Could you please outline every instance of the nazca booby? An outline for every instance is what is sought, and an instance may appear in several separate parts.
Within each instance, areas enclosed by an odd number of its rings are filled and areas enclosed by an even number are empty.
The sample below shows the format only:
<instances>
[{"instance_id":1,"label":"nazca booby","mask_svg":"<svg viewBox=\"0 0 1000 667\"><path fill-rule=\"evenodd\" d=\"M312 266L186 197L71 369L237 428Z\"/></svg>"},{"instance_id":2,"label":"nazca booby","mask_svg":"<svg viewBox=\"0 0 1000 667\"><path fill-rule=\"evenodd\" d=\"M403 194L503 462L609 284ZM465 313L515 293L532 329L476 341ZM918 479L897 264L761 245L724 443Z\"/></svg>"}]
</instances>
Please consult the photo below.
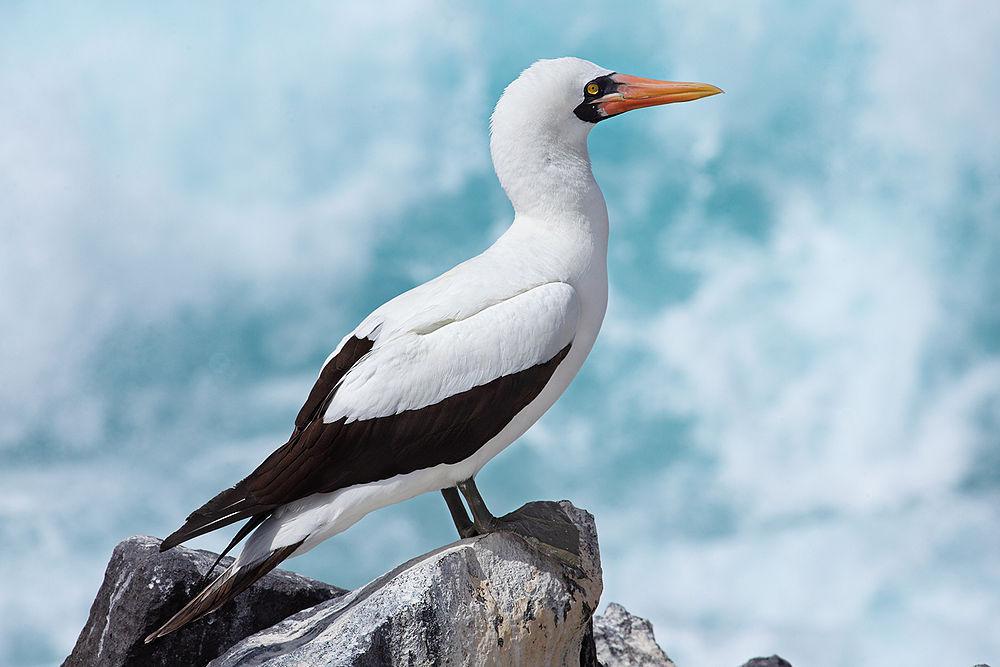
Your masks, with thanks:
<instances>
[{"instance_id":1,"label":"nazca booby","mask_svg":"<svg viewBox=\"0 0 1000 667\"><path fill-rule=\"evenodd\" d=\"M291 438L241 481L208 501L162 543L161 551L234 522L247 520L224 553L249 534L245 547L233 563L145 641L152 641L218 608L285 559L306 552L374 510L434 490L442 490L461 537L492 531L497 525L472 481L484 464L519 437L558 399L578 372L595 341L606 310L608 222L606 203L591 170L586 140L597 122L633 109L701 98L723 92L708 84L658 81L620 74L574 57L535 62L504 90L491 118L490 152L498 179L514 208L513 224L485 252L381 305L342 340L325 363L296 420ZM461 490L473 515L470 521L457 491Z\"/></svg>"}]
</instances>

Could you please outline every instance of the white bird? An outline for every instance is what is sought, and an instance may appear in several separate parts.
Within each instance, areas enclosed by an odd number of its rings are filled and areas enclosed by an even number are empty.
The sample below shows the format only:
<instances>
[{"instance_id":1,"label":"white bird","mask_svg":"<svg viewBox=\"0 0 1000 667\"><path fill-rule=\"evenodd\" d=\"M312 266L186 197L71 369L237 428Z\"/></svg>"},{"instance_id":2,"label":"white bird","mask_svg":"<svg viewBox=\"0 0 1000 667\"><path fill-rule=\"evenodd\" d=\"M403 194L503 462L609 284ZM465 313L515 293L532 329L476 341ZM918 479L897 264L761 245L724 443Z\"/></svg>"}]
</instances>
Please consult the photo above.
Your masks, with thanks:
<instances>
[{"instance_id":1,"label":"white bird","mask_svg":"<svg viewBox=\"0 0 1000 667\"><path fill-rule=\"evenodd\" d=\"M253 531L236 561L145 641L150 642L218 608L287 558L303 554L373 511L429 491L442 490L462 537L491 531L498 527L472 480L486 463L528 430L554 404L580 369L598 336L607 305L608 214L604 198L592 172L586 140L596 123L632 109L696 99L723 92L708 84L657 81L619 74L575 57L535 62L505 89L492 115L490 148L495 172L516 213L509 229L481 254L400 295L375 310L340 342L327 361L297 417L291 438L244 479L192 512L183 526L162 542L161 550L235 522L248 519L224 553ZM474 518L468 518L456 488L464 495Z\"/></svg>"}]
</instances>

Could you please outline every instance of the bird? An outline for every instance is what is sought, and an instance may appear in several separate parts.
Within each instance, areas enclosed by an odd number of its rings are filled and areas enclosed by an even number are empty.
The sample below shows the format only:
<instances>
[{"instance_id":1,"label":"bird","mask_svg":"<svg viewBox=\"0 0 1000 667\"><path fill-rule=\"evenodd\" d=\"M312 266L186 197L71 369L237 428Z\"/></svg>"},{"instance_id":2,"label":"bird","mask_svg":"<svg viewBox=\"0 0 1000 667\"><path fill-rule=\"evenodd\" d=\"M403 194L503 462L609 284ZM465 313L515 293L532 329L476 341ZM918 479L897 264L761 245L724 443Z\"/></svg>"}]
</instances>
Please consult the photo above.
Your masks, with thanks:
<instances>
[{"instance_id":1,"label":"bird","mask_svg":"<svg viewBox=\"0 0 1000 667\"><path fill-rule=\"evenodd\" d=\"M634 109L694 100L724 92L711 84L654 80L619 73L579 58L567 57L535 61L505 88L490 118L490 152L497 179L515 211L511 225L484 252L384 303L347 334L328 357L295 419L291 436L246 477L206 502L161 543L161 551L233 523L246 521L215 563L247 537L240 555L175 614L145 638L150 643L219 608L287 558L301 555L378 509L428 492L441 491L460 537L471 537L501 529L475 484L475 476L487 462L519 438L555 403L577 374L595 343L607 309L609 217L605 199L593 175L587 141L595 125Z\"/></svg>"}]
</instances>

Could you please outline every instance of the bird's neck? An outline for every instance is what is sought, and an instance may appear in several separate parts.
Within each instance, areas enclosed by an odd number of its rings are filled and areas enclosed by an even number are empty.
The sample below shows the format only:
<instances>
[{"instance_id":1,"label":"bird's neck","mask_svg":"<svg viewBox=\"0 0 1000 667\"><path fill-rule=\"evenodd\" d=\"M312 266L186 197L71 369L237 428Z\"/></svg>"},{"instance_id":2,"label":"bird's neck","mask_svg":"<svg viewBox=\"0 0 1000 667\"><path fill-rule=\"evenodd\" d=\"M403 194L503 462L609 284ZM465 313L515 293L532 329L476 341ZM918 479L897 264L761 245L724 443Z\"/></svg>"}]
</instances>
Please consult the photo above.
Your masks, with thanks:
<instances>
[{"instance_id":1,"label":"bird's neck","mask_svg":"<svg viewBox=\"0 0 1000 667\"><path fill-rule=\"evenodd\" d=\"M513 206L517 219L529 219L556 227L572 227L606 239L608 222L606 206L603 195L593 176L587 145L587 134L583 132L571 137L554 137L545 134L544 129L506 134L505 128L495 126L491 142L491 153L498 178Z\"/></svg>"}]
</instances>

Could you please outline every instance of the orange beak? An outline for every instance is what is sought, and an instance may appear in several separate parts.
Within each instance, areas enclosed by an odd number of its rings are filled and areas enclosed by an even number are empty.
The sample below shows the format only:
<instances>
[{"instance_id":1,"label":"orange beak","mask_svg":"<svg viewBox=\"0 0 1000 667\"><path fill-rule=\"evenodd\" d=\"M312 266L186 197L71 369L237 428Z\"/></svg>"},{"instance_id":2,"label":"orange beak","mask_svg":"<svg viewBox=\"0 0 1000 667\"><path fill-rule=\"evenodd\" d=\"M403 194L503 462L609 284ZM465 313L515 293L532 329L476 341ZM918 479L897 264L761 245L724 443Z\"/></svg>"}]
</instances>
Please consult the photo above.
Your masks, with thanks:
<instances>
[{"instance_id":1,"label":"orange beak","mask_svg":"<svg viewBox=\"0 0 1000 667\"><path fill-rule=\"evenodd\" d=\"M690 101L722 93L721 89L715 86L703 83L662 81L615 73L610 77L617 85L616 90L606 95L596 102L606 118L635 109L673 103Z\"/></svg>"}]
</instances>

